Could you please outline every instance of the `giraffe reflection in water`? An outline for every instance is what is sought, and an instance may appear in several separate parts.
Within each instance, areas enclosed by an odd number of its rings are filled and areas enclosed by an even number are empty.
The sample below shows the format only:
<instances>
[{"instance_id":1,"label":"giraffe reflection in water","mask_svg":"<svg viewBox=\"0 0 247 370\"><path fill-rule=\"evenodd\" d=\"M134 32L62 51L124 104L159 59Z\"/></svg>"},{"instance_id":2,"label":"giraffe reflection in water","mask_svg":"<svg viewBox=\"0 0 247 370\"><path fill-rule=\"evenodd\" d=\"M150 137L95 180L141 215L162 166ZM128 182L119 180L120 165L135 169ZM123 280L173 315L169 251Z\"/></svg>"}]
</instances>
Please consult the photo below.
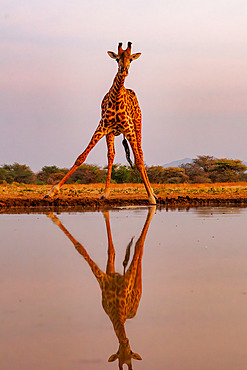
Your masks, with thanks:
<instances>
[{"instance_id":1,"label":"giraffe reflection in water","mask_svg":"<svg viewBox=\"0 0 247 370\"><path fill-rule=\"evenodd\" d=\"M83 257L86 260L98 282L102 292L102 304L105 311L109 317L113 325L114 331L119 342L119 347L117 352L109 357L108 362L118 360L119 364L119 369L123 369L123 365L127 364L129 370L132 370L132 359L142 360L140 355L132 351L126 333L124 324L126 320L134 317L137 311L142 292L142 264L143 248L149 225L157 207L153 206L149 208L147 217L140 236L136 242L132 260L128 268L125 273L130 255L130 248L133 238L127 247L125 258L123 263L124 269L123 275L115 272L115 251L112 239L109 217L109 211L103 212L106 224L108 240L108 259L105 274L90 257L84 247L73 237L56 216L52 212L48 215L54 223L58 225L74 245L76 249Z\"/></svg>"}]
</instances>

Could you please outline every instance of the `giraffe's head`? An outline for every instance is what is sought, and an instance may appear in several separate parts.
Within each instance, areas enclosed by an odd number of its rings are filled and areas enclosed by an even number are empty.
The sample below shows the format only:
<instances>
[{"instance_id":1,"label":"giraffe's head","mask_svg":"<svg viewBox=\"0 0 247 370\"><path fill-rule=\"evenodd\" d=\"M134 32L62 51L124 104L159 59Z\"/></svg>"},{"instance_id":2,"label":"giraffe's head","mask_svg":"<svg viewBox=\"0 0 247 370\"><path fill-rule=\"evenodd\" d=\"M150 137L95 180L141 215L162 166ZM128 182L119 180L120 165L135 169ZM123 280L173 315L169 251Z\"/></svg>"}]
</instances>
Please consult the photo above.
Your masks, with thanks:
<instances>
[{"instance_id":1,"label":"giraffe's head","mask_svg":"<svg viewBox=\"0 0 247 370\"><path fill-rule=\"evenodd\" d=\"M128 370L133 370L132 365L132 359L141 360L142 360L141 356L139 354L132 352L131 348L130 347L128 338L126 338L126 339L120 342L118 351L117 353L110 356L108 360L108 362L112 362L118 359L119 363L119 369L122 370L123 370L123 366L125 363L128 367Z\"/></svg>"},{"instance_id":2,"label":"giraffe's head","mask_svg":"<svg viewBox=\"0 0 247 370\"><path fill-rule=\"evenodd\" d=\"M118 54L114 53L115 52L109 51L107 52L109 56L117 61L118 65L118 73L124 76L127 76L128 74L129 67L131 62L136 59L140 57L141 53L139 53L131 54L131 42L128 42L128 46L126 50L123 50L122 47L122 43L119 43L118 46Z\"/></svg>"}]
</instances>

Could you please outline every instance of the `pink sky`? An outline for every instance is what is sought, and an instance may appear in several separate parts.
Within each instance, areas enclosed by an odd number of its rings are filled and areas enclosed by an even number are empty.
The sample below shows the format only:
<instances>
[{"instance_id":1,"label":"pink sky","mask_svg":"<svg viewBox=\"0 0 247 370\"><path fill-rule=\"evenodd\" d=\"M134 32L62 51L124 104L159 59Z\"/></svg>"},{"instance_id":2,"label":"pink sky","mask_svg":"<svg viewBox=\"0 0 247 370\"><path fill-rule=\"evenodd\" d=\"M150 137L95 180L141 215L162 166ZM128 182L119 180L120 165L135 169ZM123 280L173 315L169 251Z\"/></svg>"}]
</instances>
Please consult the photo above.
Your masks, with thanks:
<instances>
[{"instance_id":1,"label":"pink sky","mask_svg":"<svg viewBox=\"0 0 247 370\"><path fill-rule=\"evenodd\" d=\"M70 167L86 146L100 119L100 103L111 84L117 69L116 65L107 55L106 50L116 51L118 42L133 41L133 52L142 52L142 57L133 63L125 85L136 91L143 114L143 145L145 161L148 165L162 164L186 157L194 158L203 154L247 160L246 145L247 127L246 123L247 77L246 61L247 57L246 39L247 29L247 4L245 0L185 1L113 1L46 1L39 3L28 0L23 4L16 0L3 2L0 21L1 41L1 67L0 71L1 95L1 110L0 127L1 133L0 164L17 162L27 164L36 172L43 166L55 164L60 167ZM106 165L106 150L104 138L89 155L87 162L102 165ZM126 163L120 139L116 139L116 162Z\"/></svg>"}]
</instances>

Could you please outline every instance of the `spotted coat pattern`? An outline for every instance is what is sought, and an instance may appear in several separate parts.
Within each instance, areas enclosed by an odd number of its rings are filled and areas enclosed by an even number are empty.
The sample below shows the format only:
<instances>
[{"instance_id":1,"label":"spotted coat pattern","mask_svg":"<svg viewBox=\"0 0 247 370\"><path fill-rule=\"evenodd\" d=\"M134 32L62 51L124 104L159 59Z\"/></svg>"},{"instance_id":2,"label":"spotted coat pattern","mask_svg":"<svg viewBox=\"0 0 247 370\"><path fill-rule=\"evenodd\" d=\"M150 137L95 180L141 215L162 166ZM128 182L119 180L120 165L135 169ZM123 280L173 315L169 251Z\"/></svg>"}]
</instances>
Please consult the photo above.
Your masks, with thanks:
<instances>
[{"instance_id":1,"label":"spotted coat pattern","mask_svg":"<svg viewBox=\"0 0 247 370\"><path fill-rule=\"evenodd\" d=\"M60 182L45 196L52 198L57 194L64 183L79 166L85 161L88 154L102 137L106 136L106 140L108 151L108 173L103 198L109 197L109 189L111 177L112 167L115 155L114 140L116 136L123 134L130 144L133 152L136 166L141 176L148 195L149 203L156 204L155 196L151 187L145 168L143 160L143 155L141 143L141 112L135 92L130 89L126 89L124 86L125 79L128 74L129 65L131 61L139 57L141 53L131 54L131 43L129 42L126 51L119 46L117 55L113 52L107 52L111 57L117 60L118 64L118 71L115 77L112 85L109 91L103 99L101 106L101 119L87 147L77 158L73 166Z\"/></svg>"},{"instance_id":2,"label":"spotted coat pattern","mask_svg":"<svg viewBox=\"0 0 247 370\"><path fill-rule=\"evenodd\" d=\"M132 318L136 315L142 292L142 264L143 248L149 226L152 218L155 211L155 207L150 207L148 213L142 232L135 245L134 253L129 267L124 275L115 272L115 251L112 239L109 218L109 211L103 212L106 224L108 239L108 260L105 274L90 257L86 250L69 232L52 212L48 216L64 233L71 241L74 245L76 249L89 265L100 286L102 293L102 305L106 313L112 322L114 330L119 342L119 349L116 355L109 357L120 356L119 363L120 369L124 362L128 364L129 369L132 369L131 358L142 359L139 355L132 352L129 344L124 325L125 321ZM123 353L121 358L121 349Z\"/></svg>"}]
</instances>

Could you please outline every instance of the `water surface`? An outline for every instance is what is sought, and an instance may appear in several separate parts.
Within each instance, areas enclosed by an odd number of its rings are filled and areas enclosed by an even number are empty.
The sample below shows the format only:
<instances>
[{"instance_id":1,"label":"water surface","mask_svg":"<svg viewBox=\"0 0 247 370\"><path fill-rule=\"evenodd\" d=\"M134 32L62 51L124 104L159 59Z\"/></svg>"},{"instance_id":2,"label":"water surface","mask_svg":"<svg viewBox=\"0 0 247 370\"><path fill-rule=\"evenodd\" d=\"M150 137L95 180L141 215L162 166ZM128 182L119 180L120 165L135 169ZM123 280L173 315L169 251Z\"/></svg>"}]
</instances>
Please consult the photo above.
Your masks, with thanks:
<instances>
[{"instance_id":1,"label":"water surface","mask_svg":"<svg viewBox=\"0 0 247 370\"><path fill-rule=\"evenodd\" d=\"M142 361L133 360L133 369L206 370L245 370L247 361L247 227L247 210L242 208L196 208L188 210L157 210L150 224L144 246L142 265L142 279L143 291L136 317L126 321L125 327L133 350L141 354ZM99 286L88 265L62 230L44 214L23 214L9 215L1 214L0 219L0 292L1 296L0 315L0 368L5 370L54 369L66 370L93 369L118 369L117 362L108 363L107 358L118 350L118 343L112 324L101 305L101 293ZM55 214L72 236L80 242L100 268L105 271L107 259L107 235L104 217L101 212ZM126 247L133 235L135 243L140 235L148 213L148 208L129 208L109 212L111 230L116 253L116 270L122 274Z\"/></svg>"}]
</instances>

